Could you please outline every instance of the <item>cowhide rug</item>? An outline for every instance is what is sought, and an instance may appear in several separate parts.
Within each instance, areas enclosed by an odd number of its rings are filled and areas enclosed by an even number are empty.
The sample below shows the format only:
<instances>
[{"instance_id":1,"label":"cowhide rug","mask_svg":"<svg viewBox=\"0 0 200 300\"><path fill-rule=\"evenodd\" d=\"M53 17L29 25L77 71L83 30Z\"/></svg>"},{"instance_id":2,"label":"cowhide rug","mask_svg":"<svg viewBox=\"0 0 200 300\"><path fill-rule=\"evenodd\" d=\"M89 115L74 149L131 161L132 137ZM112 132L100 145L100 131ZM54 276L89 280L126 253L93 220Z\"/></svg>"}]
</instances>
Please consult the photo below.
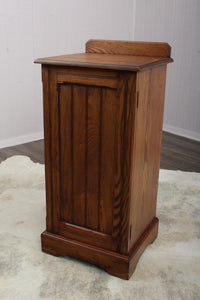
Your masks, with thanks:
<instances>
[{"instance_id":1,"label":"cowhide rug","mask_svg":"<svg viewBox=\"0 0 200 300\"><path fill-rule=\"evenodd\" d=\"M55 257L41 252L40 239L40 234L45 228L45 198L44 175L44 165L34 163L26 156L14 156L0 163L0 299L27 300L31 299L66 300L122 300L146 299L175 300L182 299L187 300L200 299L200 173L193 173L176 171L160 170L160 176L157 211L157 215L160 220L158 239L147 248L140 260L134 273L128 282L112 276L97 267L69 257Z\"/></svg>"}]
</instances>

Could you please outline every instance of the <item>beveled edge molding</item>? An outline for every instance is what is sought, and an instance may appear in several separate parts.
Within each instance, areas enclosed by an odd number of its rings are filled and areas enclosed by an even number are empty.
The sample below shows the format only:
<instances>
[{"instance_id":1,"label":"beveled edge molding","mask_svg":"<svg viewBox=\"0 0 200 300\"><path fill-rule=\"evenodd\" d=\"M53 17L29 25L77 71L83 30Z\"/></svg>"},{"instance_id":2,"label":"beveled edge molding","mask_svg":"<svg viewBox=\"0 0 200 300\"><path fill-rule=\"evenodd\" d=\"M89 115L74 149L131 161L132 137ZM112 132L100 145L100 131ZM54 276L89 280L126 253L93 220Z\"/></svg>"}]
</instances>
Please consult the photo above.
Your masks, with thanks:
<instances>
[{"instance_id":1,"label":"beveled edge molding","mask_svg":"<svg viewBox=\"0 0 200 300\"><path fill-rule=\"evenodd\" d=\"M140 257L148 245L153 242L156 238L158 233L158 219L154 218L130 251L129 255L125 256L118 253L100 248L81 242L70 239L65 238L49 232L45 231L41 234L42 246L42 251L56 256L71 256L81 260L87 261L94 264L99 266L107 272L112 275L119 277L123 279L129 279L133 272Z\"/></svg>"}]
</instances>

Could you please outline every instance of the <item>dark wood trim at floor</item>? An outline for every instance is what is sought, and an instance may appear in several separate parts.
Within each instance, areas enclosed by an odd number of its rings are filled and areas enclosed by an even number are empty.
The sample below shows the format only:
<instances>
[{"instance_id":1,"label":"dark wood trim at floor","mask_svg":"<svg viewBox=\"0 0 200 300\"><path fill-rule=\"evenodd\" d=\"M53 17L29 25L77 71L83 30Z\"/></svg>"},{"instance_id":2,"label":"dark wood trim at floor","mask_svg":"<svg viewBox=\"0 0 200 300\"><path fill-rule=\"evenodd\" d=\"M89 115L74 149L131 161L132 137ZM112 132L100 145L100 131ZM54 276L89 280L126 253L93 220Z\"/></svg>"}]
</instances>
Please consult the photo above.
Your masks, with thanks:
<instances>
[{"instance_id":1,"label":"dark wood trim at floor","mask_svg":"<svg viewBox=\"0 0 200 300\"><path fill-rule=\"evenodd\" d=\"M178 170L196 172L200 172L200 142L199 142L182 137L165 132L163 132L162 145L161 158L161 162L160 166L164 169ZM28 156L35 162L44 163L44 143L43 139L38 141L32 142L24 144L6 148L0 149L0 162L11 156L16 155L24 155Z\"/></svg>"}]
</instances>

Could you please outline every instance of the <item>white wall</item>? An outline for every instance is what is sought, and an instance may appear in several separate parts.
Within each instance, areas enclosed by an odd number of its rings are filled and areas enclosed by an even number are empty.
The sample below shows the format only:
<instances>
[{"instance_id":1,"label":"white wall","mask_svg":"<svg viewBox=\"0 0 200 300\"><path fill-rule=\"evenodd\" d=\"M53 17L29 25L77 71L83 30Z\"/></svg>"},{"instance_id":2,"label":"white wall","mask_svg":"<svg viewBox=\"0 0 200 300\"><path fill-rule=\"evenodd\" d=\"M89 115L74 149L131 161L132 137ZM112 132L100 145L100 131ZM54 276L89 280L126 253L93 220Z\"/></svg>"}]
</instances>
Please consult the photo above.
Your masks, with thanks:
<instances>
[{"instance_id":1,"label":"white wall","mask_svg":"<svg viewBox=\"0 0 200 300\"><path fill-rule=\"evenodd\" d=\"M164 129L171 132L195 139L200 140L200 0L136 0L135 17L135 21L133 35L133 40L156 41L161 41L168 42L172 47L172 56L174 59L174 63L168 65L165 103L164 124Z\"/></svg>"},{"instance_id":2,"label":"white wall","mask_svg":"<svg viewBox=\"0 0 200 300\"><path fill-rule=\"evenodd\" d=\"M84 43L91 38L156 41L167 41L172 47L172 56L176 62L168 65L164 122L164 128L172 132L185 135L200 140L200 34L200 0L194 0L82 0L0 0L0 120L0 148L39 139L43 137L41 69L39 65L34 65L33 60L39 57L72 53L84 51Z\"/></svg>"},{"instance_id":3,"label":"white wall","mask_svg":"<svg viewBox=\"0 0 200 300\"><path fill-rule=\"evenodd\" d=\"M134 8L132 0L64 0L0 0L0 98L0 148L39 139L43 137L42 102L41 67L33 64L33 60L39 57L72 53L80 52L85 50L85 41L92 38L131 40L133 28L133 14Z\"/></svg>"}]
</instances>

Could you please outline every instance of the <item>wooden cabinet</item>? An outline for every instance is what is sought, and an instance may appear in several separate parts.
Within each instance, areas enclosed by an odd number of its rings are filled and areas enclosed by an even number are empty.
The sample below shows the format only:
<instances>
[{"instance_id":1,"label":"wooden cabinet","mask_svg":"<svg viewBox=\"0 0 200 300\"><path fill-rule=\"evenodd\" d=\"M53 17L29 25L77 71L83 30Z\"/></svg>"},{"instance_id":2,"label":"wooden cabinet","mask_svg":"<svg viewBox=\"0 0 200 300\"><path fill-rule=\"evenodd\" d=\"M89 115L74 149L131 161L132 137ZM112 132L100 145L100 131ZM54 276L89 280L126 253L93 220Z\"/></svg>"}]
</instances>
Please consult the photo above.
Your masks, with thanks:
<instances>
[{"instance_id":1,"label":"wooden cabinet","mask_svg":"<svg viewBox=\"0 0 200 300\"><path fill-rule=\"evenodd\" d=\"M36 63L42 63L42 70L44 109L45 155L47 212L46 229L42 234L42 251L59 256L69 255L98 265L111 274L126 279L130 277L140 256L147 246L156 238L158 230L158 220L156 216L156 204L160 158L163 114L166 68L166 64L172 61L170 57L170 47L167 43L128 42L91 40L86 43L86 53L38 59Z\"/></svg>"}]
</instances>

